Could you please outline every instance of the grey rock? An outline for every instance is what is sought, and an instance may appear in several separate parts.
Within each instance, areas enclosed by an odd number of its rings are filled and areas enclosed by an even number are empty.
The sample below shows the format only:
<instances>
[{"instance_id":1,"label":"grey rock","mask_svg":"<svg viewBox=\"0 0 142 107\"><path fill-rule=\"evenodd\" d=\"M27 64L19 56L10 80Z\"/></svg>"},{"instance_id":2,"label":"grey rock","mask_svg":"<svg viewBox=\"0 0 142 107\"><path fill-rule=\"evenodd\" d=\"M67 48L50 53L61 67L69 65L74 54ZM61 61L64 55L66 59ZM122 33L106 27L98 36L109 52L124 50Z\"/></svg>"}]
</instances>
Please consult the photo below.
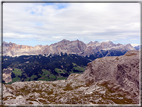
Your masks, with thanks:
<instances>
[{"instance_id":1,"label":"grey rock","mask_svg":"<svg viewBox=\"0 0 142 107\"><path fill-rule=\"evenodd\" d=\"M5 68L7 69L3 69L3 79L5 82L6 83L13 81L12 80L11 76L12 70L12 68Z\"/></svg>"}]
</instances>

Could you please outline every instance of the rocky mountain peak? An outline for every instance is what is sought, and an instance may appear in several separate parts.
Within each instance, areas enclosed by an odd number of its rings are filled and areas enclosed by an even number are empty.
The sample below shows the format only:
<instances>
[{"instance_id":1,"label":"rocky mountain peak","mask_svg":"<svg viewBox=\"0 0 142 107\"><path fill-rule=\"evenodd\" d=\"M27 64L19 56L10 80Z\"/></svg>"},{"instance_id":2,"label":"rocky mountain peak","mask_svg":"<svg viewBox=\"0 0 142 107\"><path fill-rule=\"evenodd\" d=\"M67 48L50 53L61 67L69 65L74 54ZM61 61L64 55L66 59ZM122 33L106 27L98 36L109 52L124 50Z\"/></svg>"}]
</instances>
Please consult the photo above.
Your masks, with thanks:
<instances>
[{"instance_id":1,"label":"rocky mountain peak","mask_svg":"<svg viewBox=\"0 0 142 107\"><path fill-rule=\"evenodd\" d=\"M68 45L66 44L70 43L70 41L65 39L62 40L56 43L50 45L56 45L54 46L61 45Z\"/></svg>"},{"instance_id":2,"label":"rocky mountain peak","mask_svg":"<svg viewBox=\"0 0 142 107\"><path fill-rule=\"evenodd\" d=\"M59 42L68 42L69 40L64 39Z\"/></svg>"},{"instance_id":3,"label":"rocky mountain peak","mask_svg":"<svg viewBox=\"0 0 142 107\"><path fill-rule=\"evenodd\" d=\"M64 39L56 43L53 44L64 44L72 42L71 41Z\"/></svg>"},{"instance_id":4,"label":"rocky mountain peak","mask_svg":"<svg viewBox=\"0 0 142 107\"><path fill-rule=\"evenodd\" d=\"M77 39L77 40L73 41L73 42L76 42L79 43L83 41L81 41ZM84 43L84 42L83 42Z\"/></svg>"},{"instance_id":5,"label":"rocky mountain peak","mask_svg":"<svg viewBox=\"0 0 142 107\"><path fill-rule=\"evenodd\" d=\"M92 41L87 44L95 44L100 43L98 41L94 41L93 43Z\"/></svg>"},{"instance_id":6,"label":"rocky mountain peak","mask_svg":"<svg viewBox=\"0 0 142 107\"><path fill-rule=\"evenodd\" d=\"M127 50L137 50L130 44L126 44L125 46Z\"/></svg>"},{"instance_id":7,"label":"rocky mountain peak","mask_svg":"<svg viewBox=\"0 0 142 107\"><path fill-rule=\"evenodd\" d=\"M102 42L101 44L109 45L113 45L115 44L111 41L107 41L109 42Z\"/></svg>"},{"instance_id":8,"label":"rocky mountain peak","mask_svg":"<svg viewBox=\"0 0 142 107\"><path fill-rule=\"evenodd\" d=\"M109 48L115 46L113 43L114 42L108 41L110 42L103 42L101 43L102 49Z\"/></svg>"},{"instance_id":9,"label":"rocky mountain peak","mask_svg":"<svg viewBox=\"0 0 142 107\"><path fill-rule=\"evenodd\" d=\"M113 41L98 43L100 42L96 41L92 42L92 41L87 44L79 40L71 41L64 39L59 42L49 45L51 46L45 45L46 46L39 45L32 47L33 46L22 45L18 45L14 43L8 43L4 41L3 44L3 55L13 56L28 55L51 54L58 54L62 52L63 53L72 54L76 54L84 56L93 55L98 52L103 56L105 56L100 53L101 50L112 50L110 49L117 50L123 52L131 50L135 50L130 44L126 45L117 44L117 45L112 42Z\"/></svg>"},{"instance_id":10,"label":"rocky mountain peak","mask_svg":"<svg viewBox=\"0 0 142 107\"><path fill-rule=\"evenodd\" d=\"M88 43L87 46L87 47L91 46L92 47L96 47L100 45L101 45L98 41L94 41L93 43L92 41Z\"/></svg>"},{"instance_id":11,"label":"rocky mountain peak","mask_svg":"<svg viewBox=\"0 0 142 107\"><path fill-rule=\"evenodd\" d=\"M4 41L3 42L3 47L6 47L4 46L8 47L12 47L19 46L18 44L10 42L9 43Z\"/></svg>"},{"instance_id":12,"label":"rocky mountain peak","mask_svg":"<svg viewBox=\"0 0 142 107\"><path fill-rule=\"evenodd\" d=\"M3 41L3 44L9 44L7 42Z\"/></svg>"},{"instance_id":13,"label":"rocky mountain peak","mask_svg":"<svg viewBox=\"0 0 142 107\"><path fill-rule=\"evenodd\" d=\"M3 41L2 45L5 46L10 46L8 45L12 43L10 41L10 43Z\"/></svg>"},{"instance_id":14,"label":"rocky mountain peak","mask_svg":"<svg viewBox=\"0 0 142 107\"><path fill-rule=\"evenodd\" d=\"M94 43L100 43L98 41L94 41Z\"/></svg>"},{"instance_id":15,"label":"rocky mountain peak","mask_svg":"<svg viewBox=\"0 0 142 107\"><path fill-rule=\"evenodd\" d=\"M132 46L130 43L128 44L125 45L127 46Z\"/></svg>"},{"instance_id":16,"label":"rocky mountain peak","mask_svg":"<svg viewBox=\"0 0 142 107\"><path fill-rule=\"evenodd\" d=\"M94 42L91 41L87 44L92 44Z\"/></svg>"},{"instance_id":17,"label":"rocky mountain peak","mask_svg":"<svg viewBox=\"0 0 142 107\"><path fill-rule=\"evenodd\" d=\"M123 45L119 43L117 44L115 45L118 46Z\"/></svg>"},{"instance_id":18,"label":"rocky mountain peak","mask_svg":"<svg viewBox=\"0 0 142 107\"><path fill-rule=\"evenodd\" d=\"M112 41L108 41L109 44L114 45L114 43Z\"/></svg>"},{"instance_id":19,"label":"rocky mountain peak","mask_svg":"<svg viewBox=\"0 0 142 107\"><path fill-rule=\"evenodd\" d=\"M140 45L133 47L137 50L140 50L140 47L142 47L142 44L141 46Z\"/></svg>"}]
</instances>

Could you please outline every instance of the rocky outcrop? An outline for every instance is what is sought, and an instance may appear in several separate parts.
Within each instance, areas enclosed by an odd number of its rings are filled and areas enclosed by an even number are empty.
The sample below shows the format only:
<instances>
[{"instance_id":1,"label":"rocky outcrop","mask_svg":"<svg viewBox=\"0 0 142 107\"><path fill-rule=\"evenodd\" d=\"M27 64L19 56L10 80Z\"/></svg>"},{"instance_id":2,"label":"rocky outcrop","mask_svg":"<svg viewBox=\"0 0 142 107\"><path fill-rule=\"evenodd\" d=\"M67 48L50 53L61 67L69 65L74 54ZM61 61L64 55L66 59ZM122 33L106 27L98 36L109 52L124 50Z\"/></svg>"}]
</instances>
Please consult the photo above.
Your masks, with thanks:
<instances>
[{"instance_id":1,"label":"rocky outcrop","mask_svg":"<svg viewBox=\"0 0 142 107\"><path fill-rule=\"evenodd\" d=\"M12 74L12 68L5 68L7 69L3 69L3 80L6 82L4 83L8 83L12 81L11 72Z\"/></svg>"},{"instance_id":2,"label":"rocky outcrop","mask_svg":"<svg viewBox=\"0 0 142 107\"><path fill-rule=\"evenodd\" d=\"M81 55L84 50L86 49L86 45L81 41L78 40L74 41L70 41L63 39L63 40L57 43L53 44L50 45L50 53L55 54L59 53L63 52L61 53L73 54L77 54Z\"/></svg>"},{"instance_id":3,"label":"rocky outcrop","mask_svg":"<svg viewBox=\"0 0 142 107\"><path fill-rule=\"evenodd\" d=\"M13 105L11 104L22 105L29 104L34 105L55 104L90 104L94 106L93 104L139 104L139 55L139 51L130 51L125 54L125 55L117 57L106 57L97 59L88 64L86 71L82 74L70 74L70 75L67 80L50 81L40 81L20 82L16 82L12 84L3 84L3 104L6 105Z\"/></svg>"},{"instance_id":4,"label":"rocky outcrop","mask_svg":"<svg viewBox=\"0 0 142 107\"><path fill-rule=\"evenodd\" d=\"M92 83L107 81L109 85L112 81L116 84L121 86L124 90L128 91L133 97L136 100L138 100L139 90L139 82L140 78L139 73L139 64L140 60L139 55L139 51L130 51L125 54L125 55L117 57L109 57L99 58L89 63L88 64L87 69L82 75L78 76L78 80L79 79L83 81L87 83L85 84L94 84Z\"/></svg>"},{"instance_id":5,"label":"rocky outcrop","mask_svg":"<svg viewBox=\"0 0 142 107\"><path fill-rule=\"evenodd\" d=\"M77 54L83 56L88 56L94 54L95 54L101 50L108 50L110 51L115 50L123 52L131 50L136 50L130 44L126 45L118 44L114 44L114 43L110 41L108 42L104 42L100 43L96 41L95 42L91 42L87 44L83 43L83 42L78 40L74 41L71 41L63 39L63 40L57 43L51 44L50 46L46 45L45 46L39 45L32 47L33 46L22 45L18 45L14 43L11 43L3 42L3 55L6 56L13 56L28 55L51 54L60 54L62 51L62 53L73 54ZM100 54L102 53L97 53ZM105 56L104 54L103 56Z\"/></svg>"},{"instance_id":6,"label":"rocky outcrop","mask_svg":"<svg viewBox=\"0 0 142 107\"><path fill-rule=\"evenodd\" d=\"M121 56L117 57L119 56L110 57L98 58L95 60L89 63L88 64L87 69L83 75L82 76L83 78L88 77L93 77L95 82L96 82L103 79L107 80L110 79L112 80L112 77L115 81L117 77L116 77L118 72L123 70L121 69L124 69L123 71L126 71L122 74L127 73L125 74L134 72L135 76L134 78L138 76L139 74L139 51L130 51L125 54L126 55ZM128 69L125 68L130 68Z\"/></svg>"}]
</instances>

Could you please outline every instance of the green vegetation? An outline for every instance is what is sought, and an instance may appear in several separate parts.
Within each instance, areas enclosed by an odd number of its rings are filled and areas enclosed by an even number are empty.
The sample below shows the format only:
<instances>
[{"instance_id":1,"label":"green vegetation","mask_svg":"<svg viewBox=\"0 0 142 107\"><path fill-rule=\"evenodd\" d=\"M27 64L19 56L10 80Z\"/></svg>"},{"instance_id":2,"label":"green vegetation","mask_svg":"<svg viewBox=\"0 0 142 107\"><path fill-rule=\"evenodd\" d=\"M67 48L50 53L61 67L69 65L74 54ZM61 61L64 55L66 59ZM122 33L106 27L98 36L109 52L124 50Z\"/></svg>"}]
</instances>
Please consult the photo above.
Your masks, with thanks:
<instances>
[{"instance_id":1,"label":"green vegetation","mask_svg":"<svg viewBox=\"0 0 142 107\"><path fill-rule=\"evenodd\" d=\"M52 80L56 80L56 76L52 74L48 77Z\"/></svg>"},{"instance_id":2,"label":"green vegetation","mask_svg":"<svg viewBox=\"0 0 142 107\"><path fill-rule=\"evenodd\" d=\"M50 81L49 77L44 77L44 76L40 78L37 79L39 80L46 81Z\"/></svg>"},{"instance_id":3,"label":"green vegetation","mask_svg":"<svg viewBox=\"0 0 142 107\"><path fill-rule=\"evenodd\" d=\"M59 74L65 73L67 72L63 69L64 70L57 68L55 68L55 72L57 72Z\"/></svg>"},{"instance_id":4,"label":"green vegetation","mask_svg":"<svg viewBox=\"0 0 142 107\"><path fill-rule=\"evenodd\" d=\"M14 77L16 78L12 78L12 83L15 82L20 81L20 78L18 77Z\"/></svg>"},{"instance_id":5,"label":"green vegetation","mask_svg":"<svg viewBox=\"0 0 142 107\"><path fill-rule=\"evenodd\" d=\"M57 77L57 80L63 80L67 79L67 77Z\"/></svg>"},{"instance_id":6,"label":"green vegetation","mask_svg":"<svg viewBox=\"0 0 142 107\"><path fill-rule=\"evenodd\" d=\"M78 67L73 67L74 70L83 71L85 70L84 67L76 66Z\"/></svg>"},{"instance_id":7,"label":"green vegetation","mask_svg":"<svg viewBox=\"0 0 142 107\"><path fill-rule=\"evenodd\" d=\"M25 81L29 81L29 78L28 78L26 79L25 80Z\"/></svg>"},{"instance_id":8,"label":"green vegetation","mask_svg":"<svg viewBox=\"0 0 142 107\"><path fill-rule=\"evenodd\" d=\"M44 69L41 71L43 71L43 75L44 75L47 76L45 75L50 75L50 72L48 70Z\"/></svg>"},{"instance_id":9,"label":"green vegetation","mask_svg":"<svg viewBox=\"0 0 142 107\"><path fill-rule=\"evenodd\" d=\"M61 73L61 70L57 68L55 68L55 70L57 73Z\"/></svg>"},{"instance_id":10,"label":"green vegetation","mask_svg":"<svg viewBox=\"0 0 142 107\"><path fill-rule=\"evenodd\" d=\"M7 68L9 67L13 69L14 69L12 75L12 79L13 79L12 83L16 81L26 81L41 80L50 81L66 79L71 73L83 73L88 62L91 62L87 58L76 55L72 55L62 54L61 56L57 55L51 56L51 55L47 57L40 55L34 55L24 56L14 57L4 56L3 58L8 60L4 60L3 64L3 68ZM26 63L27 61L31 63Z\"/></svg>"},{"instance_id":11,"label":"green vegetation","mask_svg":"<svg viewBox=\"0 0 142 107\"><path fill-rule=\"evenodd\" d=\"M14 72L13 70L12 72L14 76L12 79L12 82L8 83L10 84L17 81L20 81L20 76L22 75L22 71L20 69L14 68Z\"/></svg>"},{"instance_id":12,"label":"green vegetation","mask_svg":"<svg viewBox=\"0 0 142 107\"><path fill-rule=\"evenodd\" d=\"M38 77L36 75L32 75L31 78L32 81L34 79Z\"/></svg>"},{"instance_id":13,"label":"green vegetation","mask_svg":"<svg viewBox=\"0 0 142 107\"><path fill-rule=\"evenodd\" d=\"M73 66L77 66L74 62L73 64L72 62Z\"/></svg>"},{"instance_id":14,"label":"green vegetation","mask_svg":"<svg viewBox=\"0 0 142 107\"><path fill-rule=\"evenodd\" d=\"M20 69L14 68L14 71L11 71L17 76L21 76L22 72Z\"/></svg>"}]
</instances>

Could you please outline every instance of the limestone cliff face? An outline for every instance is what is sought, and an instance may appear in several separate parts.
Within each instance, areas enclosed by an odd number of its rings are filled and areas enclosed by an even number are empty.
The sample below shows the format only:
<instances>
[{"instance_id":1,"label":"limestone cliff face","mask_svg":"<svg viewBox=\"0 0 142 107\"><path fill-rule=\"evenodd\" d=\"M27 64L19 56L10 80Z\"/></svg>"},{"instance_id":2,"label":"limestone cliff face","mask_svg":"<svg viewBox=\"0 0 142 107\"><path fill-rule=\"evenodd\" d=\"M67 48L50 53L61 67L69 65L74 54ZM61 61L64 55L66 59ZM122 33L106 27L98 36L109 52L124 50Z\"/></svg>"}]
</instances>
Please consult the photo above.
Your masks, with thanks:
<instances>
[{"instance_id":1,"label":"limestone cliff face","mask_svg":"<svg viewBox=\"0 0 142 107\"><path fill-rule=\"evenodd\" d=\"M86 71L82 74L71 74L68 78L67 80L49 81L40 81L20 82L16 82L9 85L3 84L3 104L8 105L16 104L17 105L21 105L30 104L34 105L55 104L89 104L93 106L97 106L92 104L139 104L139 90L140 92L139 85L140 80L139 77L139 51L130 51L125 54L125 55L117 57L109 57L99 58L95 60L88 64Z\"/></svg>"},{"instance_id":2,"label":"limestone cliff face","mask_svg":"<svg viewBox=\"0 0 142 107\"><path fill-rule=\"evenodd\" d=\"M117 57L118 56L98 58L95 60L89 63L88 64L87 69L82 76L84 78L90 77L94 79L95 82L97 82L97 81L105 79L106 80L112 79L117 80L121 77L125 75L123 74L128 74L134 78L138 81L140 79L136 78L139 77L139 51L130 51L125 54L125 55ZM121 74L123 75L120 75Z\"/></svg>"},{"instance_id":3,"label":"limestone cliff face","mask_svg":"<svg viewBox=\"0 0 142 107\"><path fill-rule=\"evenodd\" d=\"M64 40L61 41L57 43L50 45L50 53L55 54L62 53L60 52L64 53L71 54L76 54L81 55L81 54L86 48L86 44L85 44L82 42L78 40L74 41L69 41L64 39Z\"/></svg>"},{"instance_id":4,"label":"limestone cliff face","mask_svg":"<svg viewBox=\"0 0 142 107\"><path fill-rule=\"evenodd\" d=\"M133 98L138 99L139 91L139 84L140 80L139 69L139 64L140 60L139 55L139 51L130 51L125 54L125 55L117 57L109 57L99 58L89 63L88 62L87 69L82 75L78 76L78 80L79 79L83 81L87 83L85 84L93 84L97 82L102 82L106 81L111 84L112 82L116 84L121 86L124 90L126 90L132 94L130 95L136 96Z\"/></svg>"},{"instance_id":5,"label":"limestone cliff face","mask_svg":"<svg viewBox=\"0 0 142 107\"><path fill-rule=\"evenodd\" d=\"M115 44L110 41L108 42L104 42L100 43L96 41L95 42L91 42L87 44L83 43L83 42L78 40L74 41L71 41L63 39L63 40L57 43L51 44L50 46L46 45L45 46L39 45L32 47L33 46L22 45L18 45L14 43L9 43L3 42L3 55L10 56L14 56L27 55L31 55L48 54L60 54L62 51L62 53L73 54L77 54L82 56L91 55L96 53L100 51L101 50L110 50L108 51L115 50L122 51L136 50L129 44L130 45ZM101 54L100 52L99 54Z\"/></svg>"}]
</instances>

